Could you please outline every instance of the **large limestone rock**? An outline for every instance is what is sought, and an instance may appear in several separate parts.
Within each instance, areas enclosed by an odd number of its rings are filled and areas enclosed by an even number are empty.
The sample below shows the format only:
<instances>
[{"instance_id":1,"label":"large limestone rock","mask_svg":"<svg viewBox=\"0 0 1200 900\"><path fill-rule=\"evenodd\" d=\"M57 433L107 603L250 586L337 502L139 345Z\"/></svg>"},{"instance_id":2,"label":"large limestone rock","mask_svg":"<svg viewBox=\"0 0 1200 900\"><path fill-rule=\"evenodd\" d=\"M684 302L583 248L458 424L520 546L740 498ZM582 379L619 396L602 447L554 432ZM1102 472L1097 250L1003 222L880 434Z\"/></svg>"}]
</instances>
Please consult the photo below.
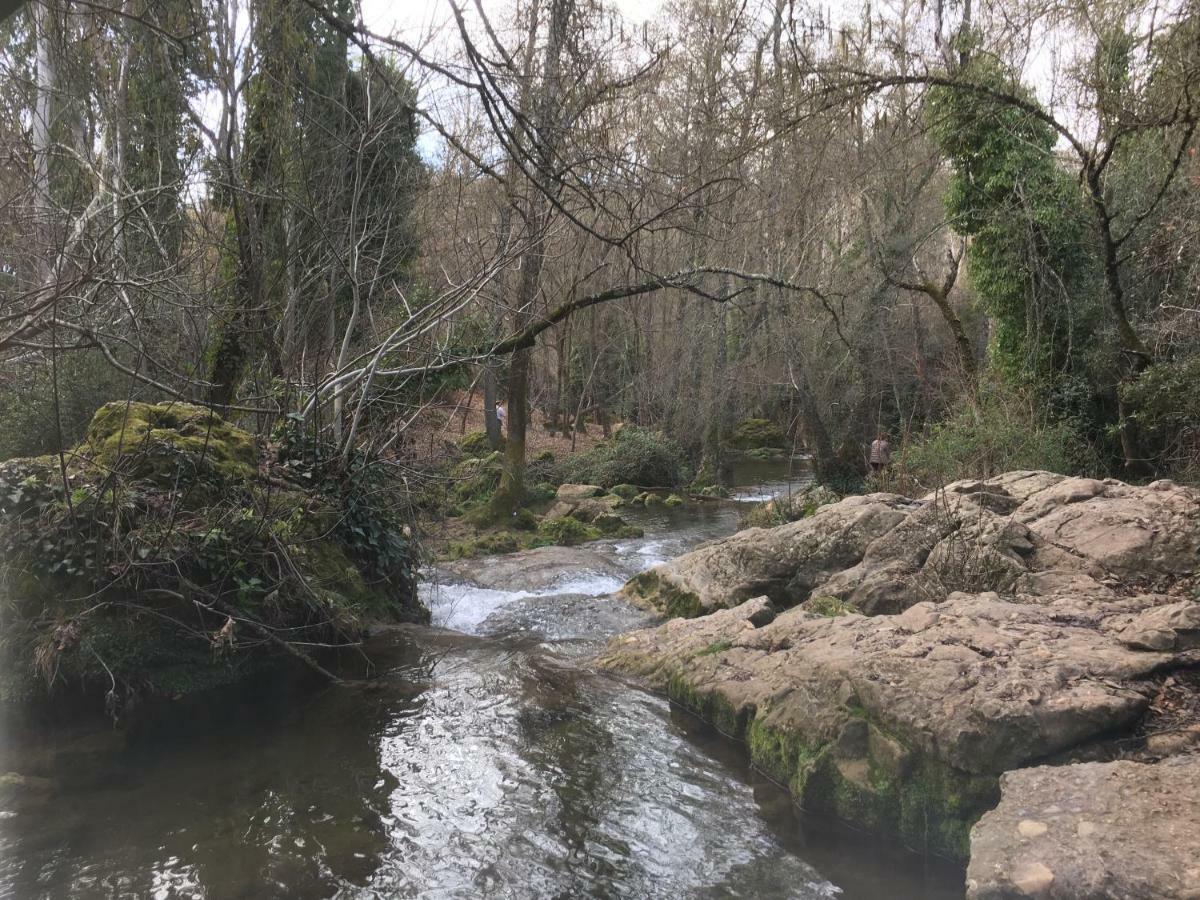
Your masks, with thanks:
<instances>
[{"instance_id":1,"label":"large limestone rock","mask_svg":"<svg viewBox=\"0 0 1200 900\"><path fill-rule=\"evenodd\" d=\"M749 743L755 763L791 786L800 803L877 829L898 832L912 845L958 856L965 855L967 827L994 799L996 780L1002 772L1075 748L1134 725L1149 706L1143 679L1181 659L1175 653L1131 649L1120 638L1131 616L1125 603L1096 604L1086 598L1059 599L1047 604L1015 603L989 594L954 594L941 604L922 602L898 616L818 616L798 608L776 615L765 597L694 619L680 619L613 639L601 661L604 666L642 679Z\"/></svg>"},{"instance_id":2,"label":"large limestone rock","mask_svg":"<svg viewBox=\"0 0 1200 900\"><path fill-rule=\"evenodd\" d=\"M1143 739L1137 732L1169 671L1193 664L1200 641L1200 604L1192 594L1200 519L1200 494L1166 481L1143 487L1023 471L980 482L960 482L914 503L888 493L854 498L823 508L809 518L770 530L752 529L712 543L634 578L623 591L641 604L677 616L663 625L614 638L600 661L606 668L639 678L748 743L755 764L789 786L802 806L901 837L914 847L965 857L969 826L997 801L999 777L1008 770L1041 763L1104 759L1135 750L1150 756L1195 745L1185 724L1172 744Z\"/></svg>"},{"instance_id":3,"label":"large limestone rock","mask_svg":"<svg viewBox=\"0 0 1200 900\"><path fill-rule=\"evenodd\" d=\"M1200 543L1200 493L1165 480L1144 487L1037 472L1015 472L984 481L960 481L915 502L887 493L852 498L820 509L812 516L774 529L750 529L698 549L640 575L628 584L624 594L638 604L674 615L692 615L737 604L760 593L787 607L814 597L832 596L870 614L895 613L924 600L939 601L952 592L1002 591L1037 602L1057 596L1115 597L1114 585L1147 584L1193 573Z\"/></svg>"},{"instance_id":4,"label":"large limestone rock","mask_svg":"<svg viewBox=\"0 0 1200 900\"><path fill-rule=\"evenodd\" d=\"M805 599L814 585L859 562L870 543L897 527L918 505L896 495L881 494L852 498L823 508L811 517L772 529L750 528L725 539L712 542L637 576L625 588L625 596L640 604L676 615L696 615L718 608L733 606L756 595L767 595L780 604Z\"/></svg>"},{"instance_id":5,"label":"large limestone rock","mask_svg":"<svg viewBox=\"0 0 1200 900\"><path fill-rule=\"evenodd\" d=\"M971 860L967 875L969 900L1015 900L1019 898L1122 900L1129 898L1159 898L1163 900L1194 900L1200 896L1200 756L1193 755L1147 764L1126 761L1029 768L1010 773L1001 779L1002 798L998 807L984 815L971 833Z\"/></svg>"}]
</instances>

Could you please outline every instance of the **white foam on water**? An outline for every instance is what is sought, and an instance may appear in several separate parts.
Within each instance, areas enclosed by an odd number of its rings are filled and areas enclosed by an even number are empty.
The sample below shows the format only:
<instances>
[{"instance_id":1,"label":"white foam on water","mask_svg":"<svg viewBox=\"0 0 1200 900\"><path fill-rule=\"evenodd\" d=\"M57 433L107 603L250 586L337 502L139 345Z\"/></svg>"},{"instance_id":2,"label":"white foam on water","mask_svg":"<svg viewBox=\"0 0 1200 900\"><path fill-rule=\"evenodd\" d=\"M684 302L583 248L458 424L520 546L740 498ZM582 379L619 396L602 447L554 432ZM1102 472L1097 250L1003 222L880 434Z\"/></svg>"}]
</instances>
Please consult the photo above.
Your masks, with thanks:
<instances>
[{"instance_id":1,"label":"white foam on water","mask_svg":"<svg viewBox=\"0 0 1200 900\"><path fill-rule=\"evenodd\" d=\"M570 573L552 584L535 591L509 591L486 588L461 582L424 582L421 586L422 599L431 611L432 624L469 634L478 634L484 622L497 612L512 604L526 599L548 597L564 594L580 594L590 597L599 597L615 592L623 586L625 580L616 576L586 572Z\"/></svg>"},{"instance_id":2,"label":"white foam on water","mask_svg":"<svg viewBox=\"0 0 1200 900\"><path fill-rule=\"evenodd\" d=\"M590 573L583 572L561 579L549 587L532 595L540 597L551 596L562 594L581 594L591 597L598 597L612 593L620 589L625 583L624 579L615 576Z\"/></svg>"},{"instance_id":3,"label":"white foam on water","mask_svg":"<svg viewBox=\"0 0 1200 900\"><path fill-rule=\"evenodd\" d=\"M774 499L783 491L776 491L768 493L760 491L744 491L733 493L730 499L741 502L765 502Z\"/></svg>"},{"instance_id":4,"label":"white foam on water","mask_svg":"<svg viewBox=\"0 0 1200 900\"><path fill-rule=\"evenodd\" d=\"M433 625L471 634L477 633L480 625L495 612L513 603L533 596L530 592L496 590L460 583L427 583L420 586L424 601L430 610Z\"/></svg>"}]
</instances>

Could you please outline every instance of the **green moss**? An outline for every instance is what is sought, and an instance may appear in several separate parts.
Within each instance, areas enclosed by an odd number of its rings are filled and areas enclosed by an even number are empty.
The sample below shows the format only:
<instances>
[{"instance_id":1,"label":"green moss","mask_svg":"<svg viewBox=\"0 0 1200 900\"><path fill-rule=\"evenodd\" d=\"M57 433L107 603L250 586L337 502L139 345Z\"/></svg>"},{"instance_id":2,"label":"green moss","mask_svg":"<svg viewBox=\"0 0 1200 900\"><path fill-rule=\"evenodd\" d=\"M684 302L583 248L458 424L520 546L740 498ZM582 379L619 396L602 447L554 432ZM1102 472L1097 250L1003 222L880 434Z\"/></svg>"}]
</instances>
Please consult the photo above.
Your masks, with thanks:
<instances>
[{"instance_id":1,"label":"green moss","mask_svg":"<svg viewBox=\"0 0 1200 900\"><path fill-rule=\"evenodd\" d=\"M86 443L94 462L108 469L122 468L134 477L162 481L182 470L214 476L226 482L247 481L256 476L258 451L252 436L204 408L182 403L108 403L97 411L88 430Z\"/></svg>"},{"instance_id":2,"label":"green moss","mask_svg":"<svg viewBox=\"0 0 1200 900\"><path fill-rule=\"evenodd\" d=\"M625 500L631 500L641 493L637 487L631 484L619 484L614 486L610 489L610 493L620 497Z\"/></svg>"},{"instance_id":3,"label":"green moss","mask_svg":"<svg viewBox=\"0 0 1200 900\"><path fill-rule=\"evenodd\" d=\"M589 541L598 539L604 535L600 529L582 522L569 516L544 520L537 526L537 534L542 538L552 543L565 546L573 546Z\"/></svg>"},{"instance_id":4,"label":"green moss","mask_svg":"<svg viewBox=\"0 0 1200 900\"><path fill-rule=\"evenodd\" d=\"M671 583L662 580L656 572L650 570L639 574L626 584L625 590L666 613L671 618L693 618L703 614L704 610L697 595L680 589Z\"/></svg>"},{"instance_id":5,"label":"green moss","mask_svg":"<svg viewBox=\"0 0 1200 900\"><path fill-rule=\"evenodd\" d=\"M899 840L915 849L956 859L967 858L970 828L981 814L999 801L997 776L973 775L953 769L929 755L915 752L888 734L883 742L899 751L906 763L897 768L895 757L875 758L882 744L871 743L863 758L844 759L838 741L809 742L796 730L766 725L753 709L737 711L720 692L698 690L688 676L676 672L666 682L670 699L705 719L727 734L745 740L754 766L780 784L785 784L802 807ZM700 658L730 650L728 642L715 642L694 656ZM883 735L872 723L873 734Z\"/></svg>"},{"instance_id":6,"label":"green moss","mask_svg":"<svg viewBox=\"0 0 1200 900\"><path fill-rule=\"evenodd\" d=\"M796 734L780 730L763 724L760 718L755 718L750 721L746 731L746 739L754 765L774 780L788 787L797 798L803 795L808 778L825 750L824 746L808 744Z\"/></svg>"},{"instance_id":7,"label":"green moss","mask_svg":"<svg viewBox=\"0 0 1200 900\"><path fill-rule=\"evenodd\" d=\"M676 507L682 505L685 501L683 497L675 493L671 493L664 501L665 505L669 507Z\"/></svg>"},{"instance_id":8,"label":"green moss","mask_svg":"<svg viewBox=\"0 0 1200 900\"><path fill-rule=\"evenodd\" d=\"M709 722L725 734L739 740L743 735L750 710L737 711L719 692L712 691L706 692L697 692L686 679L674 675L668 682L667 690L670 699Z\"/></svg>"},{"instance_id":9,"label":"green moss","mask_svg":"<svg viewBox=\"0 0 1200 900\"><path fill-rule=\"evenodd\" d=\"M472 540L451 543L447 550L447 556L451 559L463 559L489 555L497 555L515 552L524 549L527 545L521 536L505 531L498 531L484 534Z\"/></svg>"},{"instance_id":10,"label":"green moss","mask_svg":"<svg viewBox=\"0 0 1200 900\"><path fill-rule=\"evenodd\" d=\"M817 596L805 601L802 607L806 612L827 617L838 617L851 614L861 614L861 610L855 605L832 596Z\"/></svg>"}]
</instances>

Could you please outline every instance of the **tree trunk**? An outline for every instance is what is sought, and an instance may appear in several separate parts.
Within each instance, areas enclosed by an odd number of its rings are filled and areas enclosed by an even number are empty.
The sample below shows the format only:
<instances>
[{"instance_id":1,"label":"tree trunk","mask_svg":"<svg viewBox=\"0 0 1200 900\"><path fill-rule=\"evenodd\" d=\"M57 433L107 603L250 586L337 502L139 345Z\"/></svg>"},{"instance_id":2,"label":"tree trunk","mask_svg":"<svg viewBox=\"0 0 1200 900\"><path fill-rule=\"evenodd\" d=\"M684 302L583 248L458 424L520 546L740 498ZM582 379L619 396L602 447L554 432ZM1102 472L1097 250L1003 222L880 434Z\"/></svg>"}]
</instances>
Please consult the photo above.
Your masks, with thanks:
<instances>
[{"instance_id":1,"label":"tree trunk","mask_svg":"<svg viewBox=\"0 0 1200 900\"><path fill-rule=\"evenodd\" d=\"M493 451L500 449L502 444L502 436L500 424L496 409L497 405L496 379L494 366L489 363L484 370L483 376L484 398L484 412L485 428L489 445Z\"/></svg>"}]
</instances>

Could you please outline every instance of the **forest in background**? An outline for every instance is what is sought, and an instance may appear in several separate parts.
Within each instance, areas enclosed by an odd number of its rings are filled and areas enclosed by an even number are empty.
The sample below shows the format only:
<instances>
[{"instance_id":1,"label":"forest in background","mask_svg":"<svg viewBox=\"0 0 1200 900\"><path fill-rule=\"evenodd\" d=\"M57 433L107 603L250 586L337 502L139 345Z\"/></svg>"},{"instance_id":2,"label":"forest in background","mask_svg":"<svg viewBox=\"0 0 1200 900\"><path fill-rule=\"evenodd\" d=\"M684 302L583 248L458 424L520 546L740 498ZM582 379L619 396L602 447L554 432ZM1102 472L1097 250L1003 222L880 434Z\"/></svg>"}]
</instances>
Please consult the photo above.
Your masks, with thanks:
<instances>
[{"instance_id":1,"label":"forest in background","mask_svg":"<svg viewBox=\"0 0 1200 900\"><path fill-rule=\"evenodd\" d=\"M406 434L447 390L480 390L491 414L498 397L507 409L504 473L492 507L510 512L526 499L526 432L636 423L681 445L700 484L717 477L739 420L773 420L830 484L852 483L864 471L863 449L878 429L890 433L901 471L919 487L1018 467L1139 478L1200 479L1200 159L1200 12L1195 3L902 1L831 13L793 0L675 0L636 24L598 0L446 3L447 27L426 35L375 33L352 0L50 0L28 4L3 23L0 213L0 458L63 453L78 443L97 408L108 401L178 399L207 405L261 436L300 427L330 461L380 457L406 478L414 472Z\"/></svg>"}]
</instances>

